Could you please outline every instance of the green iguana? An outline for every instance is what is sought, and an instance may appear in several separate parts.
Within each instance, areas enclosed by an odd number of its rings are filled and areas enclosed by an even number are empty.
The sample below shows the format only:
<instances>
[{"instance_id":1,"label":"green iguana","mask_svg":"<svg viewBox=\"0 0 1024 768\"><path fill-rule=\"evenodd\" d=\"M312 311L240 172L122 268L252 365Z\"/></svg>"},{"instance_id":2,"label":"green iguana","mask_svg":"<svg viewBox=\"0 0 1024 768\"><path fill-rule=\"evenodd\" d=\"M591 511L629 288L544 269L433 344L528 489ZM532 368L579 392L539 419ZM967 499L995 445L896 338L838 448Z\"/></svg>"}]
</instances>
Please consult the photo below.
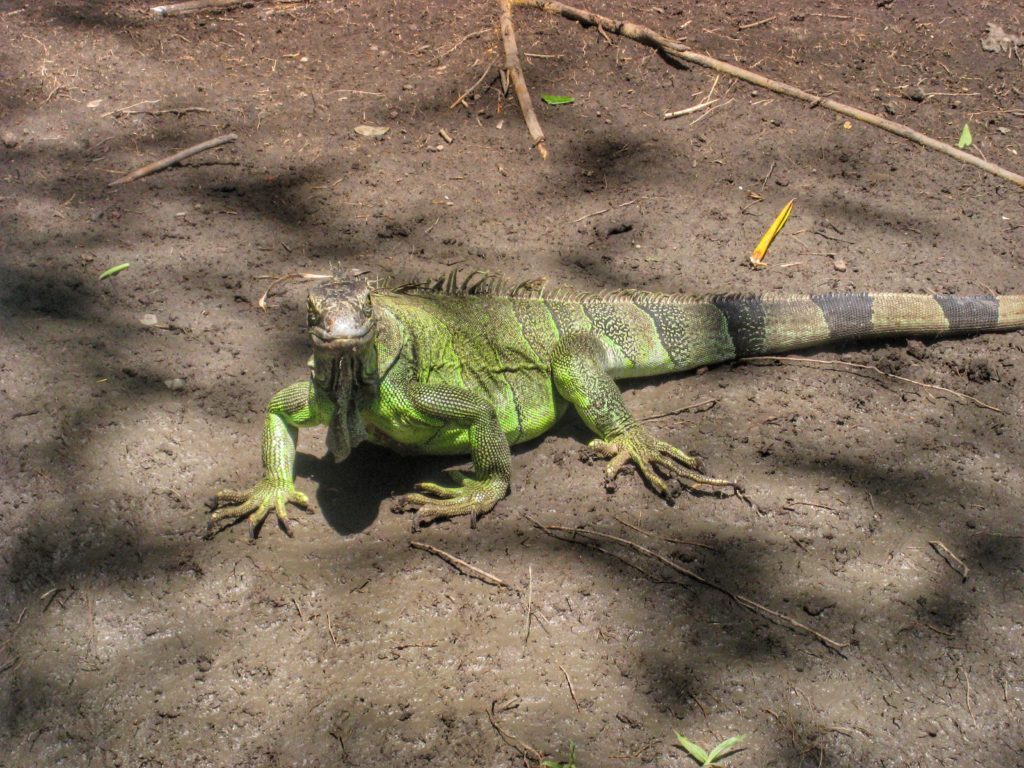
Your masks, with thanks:
<instances>
[{"instance_id":1,"label":"green iguana","mask_svg":"<svg viewBox=\"0 0 1024 768\"><path fill-rule=\"evenodd\" d=\"M491 510L510 490L510 446L543 435L572 404L596 437L589 445L609 462L605 474L612 479L631 461L656 492L667 496L672 478L693 488L736 489L735 483L704 474L698 459L655 437L628 412L615 381L621 379L679 372L747 356L780 353L839 341L971 333L1024 328L1024 296L976 297L882 293L681 296L628 290L592 294L564 289L548 291L536 281L510 289L488 274L458 284L454 274L435 284L386 289L353 274L335 277L313 288L308 298L308 327L313 350L310 378L282 389L270 401L261 442L265 478L248 491L220 491L210 521L248 518L252 536L272 509L288 535L286 503L307 504L307 497L293 487L293 466L298 429L328 424L328 446L336 461L344 460L356 444L365 440L406 453L440 455L472 454L472 475L452 471L453 487L424 482L398 502L417 511L413 526L462 515L477 517Z\"/></svg>"}]
</instances>

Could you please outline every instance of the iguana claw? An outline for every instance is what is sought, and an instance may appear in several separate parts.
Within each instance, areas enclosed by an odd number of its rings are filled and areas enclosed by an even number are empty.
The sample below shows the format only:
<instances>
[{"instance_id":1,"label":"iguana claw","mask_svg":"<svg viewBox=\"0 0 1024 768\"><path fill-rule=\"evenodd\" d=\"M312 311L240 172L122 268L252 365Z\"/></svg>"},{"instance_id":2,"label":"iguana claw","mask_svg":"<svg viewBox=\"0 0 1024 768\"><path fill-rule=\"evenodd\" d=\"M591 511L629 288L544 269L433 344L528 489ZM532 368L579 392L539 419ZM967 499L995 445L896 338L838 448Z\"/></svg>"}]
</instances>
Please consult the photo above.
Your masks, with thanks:
<instances>
[{"instance_id":1,"label":"iguana claw","mask_svg":"<svg viewBox=\"0 0 1024 768\"><path fill-rule=\"evenodd\" d=\"M250 538L255 540L264 520L272 509L275 511L277 519L285 533L290 537L294 536L288 521L286 503L292 503L305 508L308 504L308 497L303 493L295 490L293 484L283 481L265 478L247 491L225 490L216 493L213 511L208 522L208 536L220 532L216 528L217 522L226 518L240 519L248 518Z\"/></svg>"},{"instance_id":2,"label":"iguana claw","mask_svg":"<svg viewBox=\"0 0 1024 768\"><path fill-rule=\"evenodd\" d=\"M437 521L471 514L471 523L474 528L478 518L492 509L508 493L508 482L499 478L478 480L456 470L449 470L448 475L461 484L453 488L432 483L422 483L415 485L417 493L406 494L398 498L396 508L400 510L412 509L416 511L412 525L413 531Z\"/></svg>"},{"instance_id":3,"label":"iguana claw","mask_svg":"<svg viewBox=\"0 0 1024 768\"><path fill-rule=\"evenodd\" d=\"M669 488L664 478L677 480L691 486L707 486L737 488L737 483L703 474L701 460L687 454L678 448L654 437L643 427L636 427L611 441L596 439L589 443L590 448L609 461L605 471L606 477L609 481L615 478L630 460L634 463L641 474L659 495L670 497Z\"/></svg>"}]
</instances>

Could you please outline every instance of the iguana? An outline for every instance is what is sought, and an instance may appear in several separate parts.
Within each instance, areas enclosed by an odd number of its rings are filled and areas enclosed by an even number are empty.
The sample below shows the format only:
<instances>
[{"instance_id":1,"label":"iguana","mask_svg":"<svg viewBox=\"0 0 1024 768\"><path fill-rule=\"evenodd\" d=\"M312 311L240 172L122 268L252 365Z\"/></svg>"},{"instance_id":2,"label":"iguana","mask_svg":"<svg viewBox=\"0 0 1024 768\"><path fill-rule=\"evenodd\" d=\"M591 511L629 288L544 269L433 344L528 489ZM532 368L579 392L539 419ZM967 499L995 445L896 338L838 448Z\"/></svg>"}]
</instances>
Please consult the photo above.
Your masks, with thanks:
<instances>
[{"instance_id":1,"label":"iguana","mask_svg":"<svg viewBox=\"0 0 1024 768\"><path fill-rule=\"evenodd\" d=\"M626 408L615 380L679 372L747 356L781 353L838 341L972 333L1024 328L1024 296L954 296L895 293L834 293L815 295L717 295L693 297L628 290L594 293L564 289L548 290L537 281L510 288L488 274L459 282L454 274L434 284L418 284L389 289L350 273L336 276L312 288L308 300L308 330L313 349L310 378L280 390L269 402L262 440L264 479L246 491L220 491L210 521L248 518L252 537L272 509L288 535L286 503L306 505L307 497L293 486L293 466L298 429L328 424L327 444L336 461L344 460L355 445L365 440L411 454L472 455L473 474L452 471L453 487L424 482L398 502L417 511L413 527L442 519L488 513L510 490L510 447L545 433L571 405L597 437L589 446L609 461L605 475L612 479L631 461L654 490L667 496L671 479L696 489L734 489L737 484L705 474L696 458L652 435Z\"/></svg>"}]
</instances>

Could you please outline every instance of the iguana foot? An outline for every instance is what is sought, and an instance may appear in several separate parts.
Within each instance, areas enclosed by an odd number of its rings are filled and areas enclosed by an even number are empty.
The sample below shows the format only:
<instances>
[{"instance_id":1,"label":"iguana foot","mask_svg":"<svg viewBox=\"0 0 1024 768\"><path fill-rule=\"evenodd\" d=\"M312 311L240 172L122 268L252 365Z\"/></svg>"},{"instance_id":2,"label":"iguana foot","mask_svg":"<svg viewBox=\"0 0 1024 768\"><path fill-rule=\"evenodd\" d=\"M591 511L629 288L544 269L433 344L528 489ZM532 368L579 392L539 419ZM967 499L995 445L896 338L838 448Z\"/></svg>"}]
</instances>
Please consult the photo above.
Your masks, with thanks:
<instances>
[{"instance_id":1,"label":"iguana foot","mask_svg":"<svg viewBox=\"0 0 1024 768\"><path fill-rule=\"evenodd\" d=\"M471 514L471 524L474 528L478 518L492 509L508 493L508 482L499 478L494 478L478 480L456 470L448 470L448 475L461 484L453 488L432 483L416 484L417 493L406 494L398 498L396 508L401 510L408 509L416 510L412 525L414 531L433 522Z\"/></svg>"},{"instance_id":2,"label":"iguana foot","mask_svg":"<svg viewBox=\"0 0 1024 768\"><path fill-rule=\"evenodd\" d=\"M704 486L738 488L734 482L705 475L700 460L665 442L654 437L642 427L637 427L611 441L596 439L589 444L590 448L609 461L605 471L606 477L609 481L615 478L630 460L634 463L642 475L657 493L669 498L669 488L664 479L674 479L690 486Z\"/></svg>"},{"instance_id":3,"label":"iguana foot","mask_svg":"<svg viewBox=\"0 0 1024 768\"><path fill-rule=\"evenodd\" d=\"M223 490L216 494L213 511L208 522L208 536L216 534L220 530L215 530L217 522L229 517L235 519L248 518L250 538L255 541L264 520L272 509L276 512L277 520L289 538L294 536L288 521L286 506L289 502L305 508L308 504L308 498L305 494L295 490L293 484L266 478L247 491Z\"/></svg>"}]
</instances>

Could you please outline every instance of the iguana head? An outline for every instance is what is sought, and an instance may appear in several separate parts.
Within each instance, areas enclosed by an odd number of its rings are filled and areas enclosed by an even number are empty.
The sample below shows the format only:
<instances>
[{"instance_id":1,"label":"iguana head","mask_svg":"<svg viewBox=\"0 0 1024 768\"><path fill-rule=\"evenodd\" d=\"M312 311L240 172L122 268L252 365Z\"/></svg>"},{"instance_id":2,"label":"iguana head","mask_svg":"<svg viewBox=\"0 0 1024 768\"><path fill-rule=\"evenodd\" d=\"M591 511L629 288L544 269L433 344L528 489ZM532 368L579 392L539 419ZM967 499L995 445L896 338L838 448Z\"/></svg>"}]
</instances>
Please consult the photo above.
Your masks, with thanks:
<instances>
[{"instance_id":1,"label":"iguana head","mask_svg":"<svg viewBox=\"0 0 1024 768\"><path fill-rule=\"evenodd\" d=\"M356 407L354 394L357 375L372 359L376 326L371 305L371 290L367 280L353 273L334 277L314 287L309 293L307 323L314 354L312 361L312 376L317 387L330 398L334 406L334 414L328 426L327 445L337 462L347 457L362 431Z\"/></svg>"},{"instance_id":2,"label":"iguana head","mask_svg":"<svg viewBox=\"0 0 1024 768\"><path fill-rule=\"evenodd\" d=\"M349 274L342 276L336 276L314 287L309 293L307 322L311 341L315 352L328 355L349 354L355 353L373 341L375 326L371 302L371 290L366 278Z\"/></svg>"}]
</instances>

